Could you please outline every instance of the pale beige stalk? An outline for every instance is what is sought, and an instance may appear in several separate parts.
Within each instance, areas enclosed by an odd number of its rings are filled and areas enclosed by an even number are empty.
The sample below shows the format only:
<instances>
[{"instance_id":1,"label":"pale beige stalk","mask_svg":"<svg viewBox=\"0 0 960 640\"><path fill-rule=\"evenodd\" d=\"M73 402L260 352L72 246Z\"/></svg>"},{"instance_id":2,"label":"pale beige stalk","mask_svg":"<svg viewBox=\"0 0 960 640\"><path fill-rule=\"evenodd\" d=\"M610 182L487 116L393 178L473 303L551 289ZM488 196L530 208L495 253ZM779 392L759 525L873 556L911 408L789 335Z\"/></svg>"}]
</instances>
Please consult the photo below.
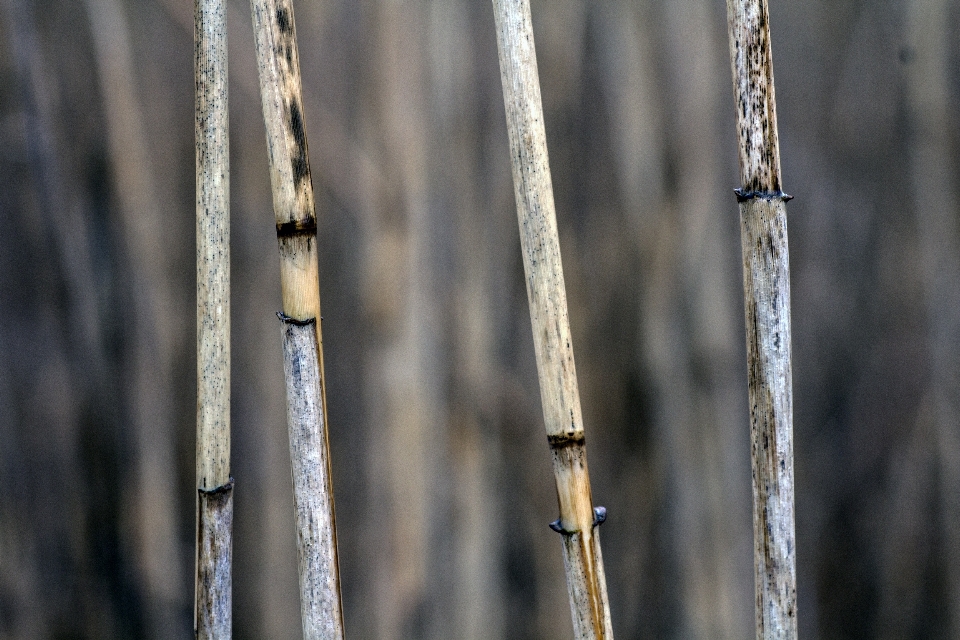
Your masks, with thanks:
<instances>
[{"instance_id":1,"label":"pale beige stalk","mask_svg":"<svg viewBox=\"0 0 960 640\"><path fill-rule=\"evenodd\" d=\"M229 242L229 166L227 76L227 53L225 7L223 0L197 0L195 7L195 25L197 221L197 357L198 379L197 430L197 472L198 494L195 631L198 638L229 638L231 634L232 493L233 483L230 477L230 279Z\"/></svg>"},{"instance_id":2,"label":"pale beige stalk","mask_svg":"<svg viewBox=\"0 0 960 640\"><path fill-rule=\"evenodd\" d=\"M288 405L288 419L298 539L302 621L305 640L343 638L332 482L330 467L320 309L317 240L317 224L303 115L301 82L292 2L288 0L252 0L252 12L280 259L284 352Z\"/></svg>"},{"instance_id":3,"label":"pale beige stalk","mask_svg":"<svg viewBox=\"0 0 960 640\"><path fill-rule=\"evenodd\" d=\"M494 0L498 47L523 256L545 425L553 456L560 515L556 528L561 531L575 636L579 639L613 638L605 580L586 461L583 424L574 361L548 157L529 3L525 0Z\"/></svg>"},{"instance_id":4,"label":"pale beige stalk","mask_svg":"<svg viewBox=\"0 0 960 640\"><path fill-rule=\"evenodd\" d=\"M797 638L797 621L793 449L790 301L789 265L785 202L790 198L781 192L780 168L767 0L728 0L727 5L734 90L738 121L739 159L742 186L737 192L740 205L753 476L756 610L756 637L766 639L788 639Z\"/></svg>"}]
</instances>

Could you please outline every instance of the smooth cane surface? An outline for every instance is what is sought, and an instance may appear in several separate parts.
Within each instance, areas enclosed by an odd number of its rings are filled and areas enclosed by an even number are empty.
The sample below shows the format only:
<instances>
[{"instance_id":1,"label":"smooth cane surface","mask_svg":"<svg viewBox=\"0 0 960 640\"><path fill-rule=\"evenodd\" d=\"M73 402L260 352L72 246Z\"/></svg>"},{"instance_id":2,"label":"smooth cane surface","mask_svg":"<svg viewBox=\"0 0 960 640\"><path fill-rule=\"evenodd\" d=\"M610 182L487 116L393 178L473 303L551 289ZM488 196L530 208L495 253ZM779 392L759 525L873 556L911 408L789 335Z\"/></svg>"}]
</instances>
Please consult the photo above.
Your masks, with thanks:
<instances>
[{"instance_id":1,"label":"smooth cane surface","mask_svg":"<svg viewBox=\"0 0 960 640\"><path fill-rule=\"evenodd\" d=\"M196 153L197 315L197 484L198 492L195 630L198 638L228 639L231 635L232 618L231 589L233 484L230 475L230 290L229 231L229 169L226 26L225 5L221 0L197 0L195 7Z\"/></svg>"},{"instance_id":2,"label":"smooth cane surface","mask_svg":"<svg viewBox=\"0 0 960 640\"><path fill-rule=\"evenodd\" d=\"M335 525L335 515L330 466L320 308L317 242L317 223L303 115L301 83L293 8L290 0L255 0L251 3L280 260L284 357L288 404L288 421L298 537L302 624L305 640L343 638L343 629Z\"/></svg>"},{"instance_id":3,"label":"smooth cane surface","mask_svg":"<svg viewBox=\"0 0 960 640\"><path fill-rule=\"evenodd\" d=\"M545 425L552 452L560 515L555 527L563 537L564 557L575 635L579 639L612 638L612 628L586 459L583 426L561 260L529 3L523 0L494 0L497 38L521 242Z\"/></svg>"},{"instance_id":4,"label":"smooth cane surface","mask_svg":"<svg viewBox=\"0 0 960 640\"><path fill-rule=\"evenodd\" d=\"M797 637L797 618L794 495L789 258L788 251L785 202L790 198L782 194L768 10L766 0L728 0L729 40L737 115L741 188L736 191L740 207L753 478L756 611L756 636L765 639L789 639Z\"/></svg>"},{"instance_id":5,"label":"smooth cane surface","mask_svg":"<svg viewBox=\"0 0 960 640\"><path fill-rule=\"evenodd\" d=\"M343 637L342 619L339 596L339 578L335 548L332 483L329 473L328 449L324 443L325 421L320 400L321 379L314 322L300 323L281 318L291 459L301 584L301 605L305 638L330 639Z\"/></svg>"}]
</instances>

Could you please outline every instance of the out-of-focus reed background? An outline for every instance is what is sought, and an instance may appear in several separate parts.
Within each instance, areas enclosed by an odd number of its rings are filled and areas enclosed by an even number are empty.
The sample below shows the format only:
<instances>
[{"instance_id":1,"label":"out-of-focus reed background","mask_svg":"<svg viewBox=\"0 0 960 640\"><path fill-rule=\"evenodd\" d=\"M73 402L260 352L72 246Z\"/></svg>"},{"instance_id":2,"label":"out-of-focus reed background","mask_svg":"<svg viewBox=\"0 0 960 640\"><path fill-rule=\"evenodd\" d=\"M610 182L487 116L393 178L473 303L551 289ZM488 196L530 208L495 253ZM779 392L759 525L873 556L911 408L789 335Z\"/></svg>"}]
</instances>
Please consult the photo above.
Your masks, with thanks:
<instances>
[{"instance_id":1,"label":"out-of-focus reed background","mask_svg":"<svg viewBox=\"0 0 960 640\"><path fill-rule=\"evenodd\" d=\"M559 540L546 526L556 515L555 493L540 409L520 256L491 6L488 0L315 0L296 4L307 126L320 223L321 277L333 459L347 632L351 638L564 638L571 633ZM193 10L188 0L0 0L0 638L188 638L191 634L195 477ZM960 250L957 199L960 10L944 0L773 0L771 12L785 190L797 197L788 205L792 272L800 632L806 638L955 638L960 636ZM733 103L722 0L537 0L533 16L595 502L610 510L601 532L616 637L740 639L753 635L751 505ZM229 0L233 295L234 636L238 639L300 637L293 517L280 355L278 262L249 10L243 0Z\"/></svg>"}]
</instances>

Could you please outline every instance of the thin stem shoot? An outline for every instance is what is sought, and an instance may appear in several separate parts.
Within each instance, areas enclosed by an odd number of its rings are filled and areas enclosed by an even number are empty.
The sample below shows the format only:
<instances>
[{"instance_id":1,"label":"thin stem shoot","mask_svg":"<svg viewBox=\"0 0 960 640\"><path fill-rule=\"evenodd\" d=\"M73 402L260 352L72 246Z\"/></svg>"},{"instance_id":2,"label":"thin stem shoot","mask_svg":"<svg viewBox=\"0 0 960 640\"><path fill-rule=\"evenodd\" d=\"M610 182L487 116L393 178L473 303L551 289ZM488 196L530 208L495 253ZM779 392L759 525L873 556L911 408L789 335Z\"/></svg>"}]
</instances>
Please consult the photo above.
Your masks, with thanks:
<instances>
[{"instance_id":1,"label":"thin stem shoot","mask_svg":"<svg viewBox=\"0 0 960 640\"><path fill-rule=\"evenodd\" d=\"M587 465L583 424L569 322L543 116L529 2L525 0L494 0L497 38L524 265L545 424L555 472L560 518L551 526L561 534L575 637L579 639L613 639L603 566L596 526L605 518L605 510L593 508Z\"/></svg>"},{"instance_id":2,"label":"thin stem shoot","mask_svg":"<svg viewBox=\"0 0 960 640\"><path fill-rule=\"evenodd\" d=\"M736 191L740 208L753 477L756 610L756 637L766 639L796 639L797 623L793 450L793 424L789 263L785 204L790 198L781 191L780 163L767 0L727 0L730 49L738 129L741 188Z\"/></svg>"}]
</instances>

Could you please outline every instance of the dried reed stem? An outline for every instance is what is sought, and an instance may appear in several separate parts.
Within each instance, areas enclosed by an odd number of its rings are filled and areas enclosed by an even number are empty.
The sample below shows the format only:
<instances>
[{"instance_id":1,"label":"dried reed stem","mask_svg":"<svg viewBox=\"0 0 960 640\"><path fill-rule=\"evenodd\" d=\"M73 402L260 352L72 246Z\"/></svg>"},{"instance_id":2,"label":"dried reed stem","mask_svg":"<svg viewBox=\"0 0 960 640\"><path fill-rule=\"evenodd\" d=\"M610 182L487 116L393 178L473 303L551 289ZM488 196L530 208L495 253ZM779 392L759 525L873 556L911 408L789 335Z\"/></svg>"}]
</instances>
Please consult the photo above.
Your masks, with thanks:
<instances>
[{"instance_id":1,"label":"dried reed stem","mask_svg":"<svg viewBox=\"0 0 960 640\"><path fill-rule=\"evenodd\" d=\"M734 91L738 119L739 159L742 187L736 191L740 206L753 475L756 607L756 638L776 639L797 638L791 348L789 263L785 203L790 197L782 194L767 0L727 0Z\"/></svg>"},{"instance_id":2,"label":"dried reed stem","mask_svg":"<svg viewBox=\"0 0 960 640\"><path fill-rule=\"evenodd\" d=\"M252 0L252 13L281 265L282 321L294 495L298 535L301 608L304 636L306 640L343 638L332 482L330 467L320 309L317 242L317 225L303 116L301 83L293 10L291 0Z\"/></svg>"},{"instance_id":3,"label":"dried reed stem","mask_svg":"<svg viewBox=\"0 0 960 640\"><path fill-rule=\"evenodd\" d=\"M198 497L195 631L198 638L226 639L231 637L232 483L230 476L230 351L229 164L227 80L226 6L222 0L197 0L195 7L195 25L197 220L197 353L198 381L197 430L197 469Z\"/></svg>"},{"instance_id":4,"label":"dried reed stem","mask_svg":"<svg viewBox=\"0 0 960 640\"><path fill-rule=\"evenodd\" d=\"M579 639L613 638L600 546L596 528L605 511L593 508L586 459L584 433L569 323L545 133L530 10L528 0L494 0L498 47L523 255L545 425L553 457L560 516L553 528L561 533L575 636Z\"/></svg>"},{"instance_id":5,"label":"dried reed stem","mask_svg":"<svg viewBox=\"0 0 960 640\"><path fill-rule=\"evenodd\" d=\"M330 482L328 450L323 439L325 434L323 408L320 402L322 378L317 357L317 336L315 321L304 323L283 319L283 351L288 403L288 420L290 427L290 446L298 531L298 550L301 578L301 603L305 638L343 638L339 593L339 582L333 521L324 515L333 513L333 499Z\"/></svg>"}]
</instances>

